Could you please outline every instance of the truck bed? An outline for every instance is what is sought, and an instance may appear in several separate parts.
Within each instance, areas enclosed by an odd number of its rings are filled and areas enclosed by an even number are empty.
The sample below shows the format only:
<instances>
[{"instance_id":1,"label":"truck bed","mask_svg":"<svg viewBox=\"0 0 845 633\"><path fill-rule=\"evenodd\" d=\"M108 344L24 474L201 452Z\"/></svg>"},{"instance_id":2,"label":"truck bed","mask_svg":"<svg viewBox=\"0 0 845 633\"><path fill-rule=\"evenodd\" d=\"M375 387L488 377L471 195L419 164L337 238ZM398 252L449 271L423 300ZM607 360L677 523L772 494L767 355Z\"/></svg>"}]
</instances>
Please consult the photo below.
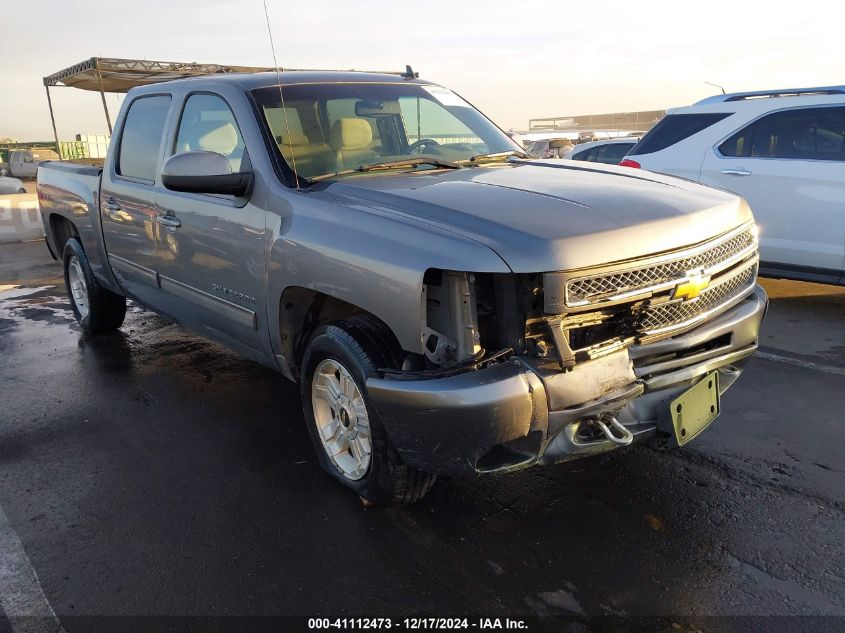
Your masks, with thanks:
<instances>
[{"instance_id":1,"label":"truck bed","mask_svg":"<svg viewBox=\"0 0 845 633\"><path fill-rule=\"evenodd\" d=\"M85 249L95 274L102 273L104 263L98 239L99 229L99 195L102 166L74 163L63 161L46 161L38 165L37 186L40 212L48 245L54 255L60 259L65 240L75 233Z\"/></svg>"},{"instance_id":2,"label":"truck bed","mask_svg":"<svg viewBox=\"0 0 845 633\"><path fill-rule=\"evenodd\" d=\"M77 175L99 177L103 169L103 159L83 159L85 160L63 161L45 161L39 164L39 168L61 171ZM41 179L41 174L39 173L39 182Z\"/></svg>"}]
</instances>

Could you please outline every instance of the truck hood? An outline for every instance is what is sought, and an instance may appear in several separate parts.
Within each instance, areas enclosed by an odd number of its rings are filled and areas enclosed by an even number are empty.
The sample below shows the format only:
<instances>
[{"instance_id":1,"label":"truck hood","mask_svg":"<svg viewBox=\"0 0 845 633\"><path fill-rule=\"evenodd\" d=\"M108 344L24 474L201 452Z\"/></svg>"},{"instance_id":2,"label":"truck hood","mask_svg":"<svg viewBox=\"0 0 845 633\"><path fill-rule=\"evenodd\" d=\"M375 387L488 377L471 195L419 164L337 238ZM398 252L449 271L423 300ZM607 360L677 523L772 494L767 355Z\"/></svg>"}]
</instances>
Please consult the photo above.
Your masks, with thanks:
<instances>
[{"instance_id":1,"label":"truck hood","mask_svg":"<svg viewBox=\"0 0 845 633\"><path fill-rule=\"evenodd\" d=\"M322 192L342 204L384 213L396 214L444 229L482 243L497 253L514 272L537 272L575 269L626 260L689 246L722 234L753 218L747 204L737 196L688 181L633 169L556 160L552 161L524 161L455 170L367 176L331 181Z\"/></svg>"}]
</instances>

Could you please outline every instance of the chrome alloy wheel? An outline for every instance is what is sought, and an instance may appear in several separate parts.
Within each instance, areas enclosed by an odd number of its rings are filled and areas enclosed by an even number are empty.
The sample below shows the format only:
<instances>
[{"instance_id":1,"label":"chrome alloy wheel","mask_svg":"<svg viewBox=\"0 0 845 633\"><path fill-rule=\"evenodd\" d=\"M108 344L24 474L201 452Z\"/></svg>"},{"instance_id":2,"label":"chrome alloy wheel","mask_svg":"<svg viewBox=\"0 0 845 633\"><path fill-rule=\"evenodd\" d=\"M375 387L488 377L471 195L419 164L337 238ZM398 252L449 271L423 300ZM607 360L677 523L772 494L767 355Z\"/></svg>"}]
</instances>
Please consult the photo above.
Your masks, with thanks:
<instances>
[{"instance_id":1,"label":"chrome alloy wheel","mask_svg":"<svg viewBox=\"0 0 845 633\"><path fill-rule=\"evenodd\" d=\"M68 264L68 279L73 300L82 320L87 317L90 307L88 289L80 260L76 255L72 255Z\"/></svg>"},{"instance_id":2,"label":"chrome alloy wheel","mask_svg":"<svg viewBox=\"0 0 845 633\"><path fill-rule=\"evenodd\" d=\"M344 366L334 359L325 359L318 364L315 370L311 387L311 398L313 414L319 436L325 451L332 461L348 480L359 480L365 476L370 466L372 446L368 413L362 394L349 372Z\"/></svg>"}]
</instances>

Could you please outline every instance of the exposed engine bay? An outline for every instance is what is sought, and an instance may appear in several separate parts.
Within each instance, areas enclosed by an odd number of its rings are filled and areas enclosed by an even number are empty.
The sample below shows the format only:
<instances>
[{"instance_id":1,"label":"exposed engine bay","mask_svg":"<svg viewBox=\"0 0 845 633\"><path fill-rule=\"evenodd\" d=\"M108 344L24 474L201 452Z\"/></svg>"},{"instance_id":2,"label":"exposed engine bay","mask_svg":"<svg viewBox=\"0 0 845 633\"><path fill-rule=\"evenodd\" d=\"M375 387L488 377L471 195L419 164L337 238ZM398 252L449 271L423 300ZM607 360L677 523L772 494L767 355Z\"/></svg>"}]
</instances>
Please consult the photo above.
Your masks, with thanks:
<instances>
[{"instance_id":1,"label":"exposed engine bay","mask_svg":"<svg viewBox=\"0 0 845 633\"><path fill-rule=\"evenodd\" d=\"M758 262L753 227L744 226L728 235L692 249L596 271L569 273L500 274L428 270L422 282L426 321L422 334L425 356L404 369L432 371L473 365L493 355L499 358L510 355L555 361L564 372L579 363L599 358L638 343L652 342L682 332L737 303L753 291Z\"/></svg>"}]
</instances>

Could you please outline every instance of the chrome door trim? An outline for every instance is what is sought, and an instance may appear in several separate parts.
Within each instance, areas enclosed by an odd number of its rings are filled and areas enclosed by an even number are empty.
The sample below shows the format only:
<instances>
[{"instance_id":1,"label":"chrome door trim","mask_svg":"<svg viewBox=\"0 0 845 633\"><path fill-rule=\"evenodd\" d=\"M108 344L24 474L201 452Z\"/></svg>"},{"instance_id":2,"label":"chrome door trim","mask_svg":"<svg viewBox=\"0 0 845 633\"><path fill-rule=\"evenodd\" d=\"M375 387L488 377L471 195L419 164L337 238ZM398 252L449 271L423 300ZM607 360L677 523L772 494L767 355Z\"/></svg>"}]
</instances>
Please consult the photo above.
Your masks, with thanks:
<instances>
[{"instance_id":1,"label":"chrome door trim","mask_svg":"<svg viewBox=\"0 0 845 633\"><path fill-rule=\"evenodd\" d=\"M157 273L153 270L131 261L119 256L109 253L107 258L112 269L116 269L125 273L137 275L142 279L151 285L156 287L160 286Z\"/></svg>"},{"instance_id":2,"label":"chrome door trim","mask_svg":"<svg viewBox=\"0 0 845 633\"><path fill-rule=\"evenodd\" d=\"M257 315L254 311L168 277L159 274L160 288L176 296L192 302L204 309L208 310L249 329L257 330Z\"/></svg>"}]
</instances>

